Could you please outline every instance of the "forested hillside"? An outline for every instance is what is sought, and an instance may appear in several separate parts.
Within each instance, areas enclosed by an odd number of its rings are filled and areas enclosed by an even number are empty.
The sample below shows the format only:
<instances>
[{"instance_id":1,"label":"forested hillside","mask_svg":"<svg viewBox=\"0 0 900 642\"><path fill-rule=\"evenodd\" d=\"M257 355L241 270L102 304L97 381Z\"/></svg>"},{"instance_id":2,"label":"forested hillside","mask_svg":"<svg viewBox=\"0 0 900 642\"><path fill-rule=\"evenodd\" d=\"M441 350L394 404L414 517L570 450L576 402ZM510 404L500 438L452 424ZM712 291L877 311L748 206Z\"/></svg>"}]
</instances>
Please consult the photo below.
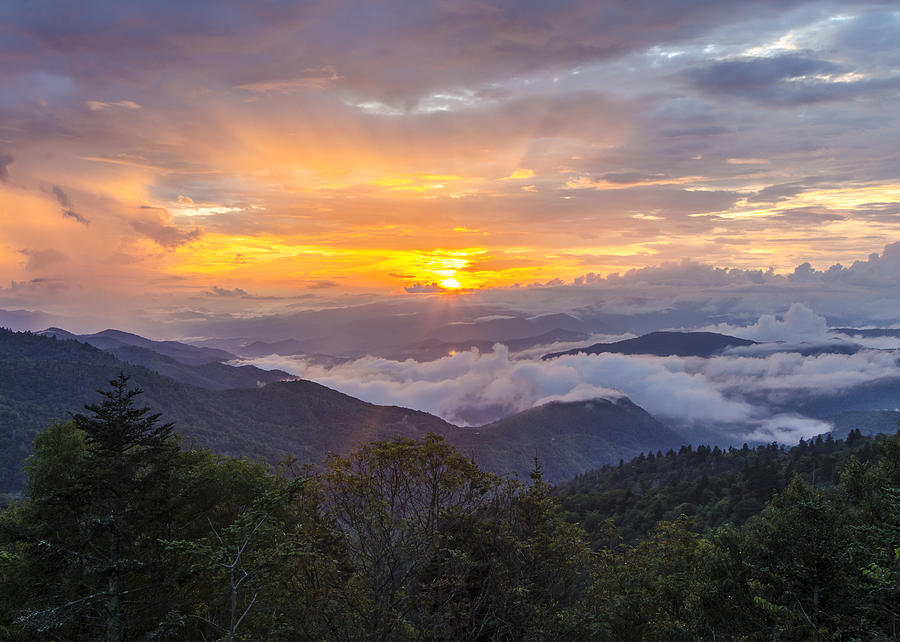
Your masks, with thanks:
<instances>
[{"instance_id":1,"label":"forested hillside","mask_svg":"<svg viewBox=\"0 0 900 642\"><path fill-rule=\"evenodd\" d=\"M0 492L22 488L24 470L22 465L36 433L98 398L96 391L122 371L144 390L144 401L161 411L165 420L176 422L183 437L225 455L259 457L274 463L289 454L311 462L320 461L328 450L347 452L354 446L379 437L400 436L419 437L430 431L444 434L456 428L436 417L407 409L371 405L308 381L277 383L261 388L212 391L174 381L152 371L117 360L112 355L82 343L0 330L0 471Z\"/></svg>"},{"instance_id":2,"label":"forested hillside","mask_svg":"<svg viewBox=\"0 0 900 642\"><path fill-rule=\"evenodd\" d=\"M775 493L783 491L796 476L818 488L833 488L838 484L841 472L852 457L866 465L877 461L879 438L865 437L854 429L845 440L834 440L830 434L788 449L777 444L727 449L685 446L676 451L651 453L617 465L609 465L559 485L554 490L567 519L584 526L596 548L607 543L610 524L626 542L634 542L646 536L658 521L675 519L682 515L689 516L700 532L726 524L740 525L761 511Z\"/></svg>"},{"instance_id":3,"label":"forested hillside","mask_svg":"<svg viewBox=\"0 0 900 642\"><path fill-rule=\"evenodd\" d=\"M399 407L370 404L310 381L296 380L242 388L211 390L173 380L154 371L118 360L111 354L80 342L0 330L0 493L22 489L25 463L34 436L56 419L64 419L98 397L96 391L122 371L143 389L146 402L159 410L165 420L178 422L180 435L220 454L263 458L274 465L288 454L308 463L320 463L328 452L346 453L368 441L396 436L421 439L428 432L439 434L491 472L526 477L536 452L545 463L548 481L562 481L622 457L630 458L648 449L679 447L681 438L627 399L549 404L477 429L458 427L427 413ZM238 370L218 363L192 367L195 373L207 367Z\"/></svg>"}]
</instances>

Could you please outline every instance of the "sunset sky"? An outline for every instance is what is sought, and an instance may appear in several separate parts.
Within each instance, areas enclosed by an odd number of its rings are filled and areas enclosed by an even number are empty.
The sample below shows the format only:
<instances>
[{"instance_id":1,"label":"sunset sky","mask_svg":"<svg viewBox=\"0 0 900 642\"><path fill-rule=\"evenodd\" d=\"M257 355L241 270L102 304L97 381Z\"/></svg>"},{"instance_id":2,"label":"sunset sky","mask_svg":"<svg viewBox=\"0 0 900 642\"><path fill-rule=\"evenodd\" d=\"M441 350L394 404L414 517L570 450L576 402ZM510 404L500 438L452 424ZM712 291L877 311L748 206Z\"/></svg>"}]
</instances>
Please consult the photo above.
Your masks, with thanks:
<instances>
[{"instance_id":1,"label":"sunset sky","mask_svg":"<svg viewBox=\"0 0 900 642\"><path fill-rule=\"evenodd\" d=\"M277 301L318 303L363 296L410 296L441 290L574 283L576 279L687 260L714 266L790 273L807 261L814 270L866 260L900 238L900 15L895 2L657 0L542 2L425 2L95 1L78 3L58 1L0 3L0 307L64 311L166 305L193 301L245 310Z\"/></svg>"}]
</instances>

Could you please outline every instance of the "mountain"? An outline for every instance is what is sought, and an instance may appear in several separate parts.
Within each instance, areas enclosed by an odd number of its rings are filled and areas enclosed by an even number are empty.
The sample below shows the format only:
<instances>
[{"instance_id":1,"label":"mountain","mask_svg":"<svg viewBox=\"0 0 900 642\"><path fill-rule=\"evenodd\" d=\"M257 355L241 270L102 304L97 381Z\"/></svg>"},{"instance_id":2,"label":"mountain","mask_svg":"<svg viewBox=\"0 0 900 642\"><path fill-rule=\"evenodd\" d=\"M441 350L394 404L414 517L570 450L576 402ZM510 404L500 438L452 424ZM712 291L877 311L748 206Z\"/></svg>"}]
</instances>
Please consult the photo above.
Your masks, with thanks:
<instances>
[{"instance_id":1,"label":"mountain","mask_svg":"<svg viewBox=\"0 0 900 642\"><path fill-rule=\"evenodd\" d=\"M282 341L272 342L255 341L244 346L239 347L236 351L242 357L252 358L266 356L274 354L283 355L291 355L303 353L308 347L304 342L294 339L287 339Z\"/></svg>"},{"instance_id":2,"label":"mountain","mask_svg":"<svg viewBox=\"0 0 900 642\"><path fill-rule=\"evenodd\" d=\"M116 330L108 330L91 335L77 335L58 328L50 328L37 334L64 340L78 341L95 347L111 354L120 360L135 365L141 366L180 382L212 390L261 386L279 381L294 379L293 375L280 370L265 370L249 365L234 367L220 362L237 358L226 351L204 347L197 347L174 341L153 341L137 335Z\"/></svg>"},{"instance_id":3,"label":"mountain","mask_svg":"<svg viewBox=\"0 0 900 642\"><path fill-rule=\"evenodd\" d=\"M859 430L862 435L892 434L897 431L900 426L900 411L894 410L876 410L874 411L850 411L826 418L833 426L832 435L833 439L846 439L852 429Z\"/></svg>"},{"instance_id":4,"label":"mountain","mask_svg":"<svg viewBox=\"0 0 900 642\"><path fill-rule=\"evenodd\" d=\"M731 336L708 332L671 332L661 331L647 334L637 338L610 343L599 343L589 346L545 355L543 359L550 359L564 355L614 353L633 355L642 354L661 356L686 356L709 357L730 347L741 347L755 344L755 342Z\"/></svg>"},{"instance_id":5,"label":"mountain","mask_svg":"<svg viewBox=\"0 0 900 642\"><path fill-rule=\"evenodd\" d=\"M217 362L210 362L199 365L189 365L149 349L136 346L124 346L105 350L122 361L135 365L141 366L180 382L212 390L258 387L275 382L295 379L295 376L280 370L265 370L251 365L233 366Z\"/></svg>"},{"instance_id":6,"label":"mountain","mask_svg":"<svg viewBox=\"0 0 900 642\"><path fill-rule=\"evenodd\" d=\"M879 458L876 446L886 435L875 437L849 434L840 438L836 435L814 438L790 448L769 444L751 448L685 447L667 452L640 456L620 466L606 466L579 476L556 487L554 491L568 520L582 524L596 549L610 542L610 524L616 527L616 535L629 544L646 537L658 520L677 520L681 514L689 516L700 532L728 523L737 526L745 523L763 508L775 492L781 492L797 474L822 489L839 483L841 470L853 456L862 462L871 462Z\"/></svg>"},{"instance_id":7,"label":"mountain","mask_svg":"<svg viewBox=\"0 0 900 642\"><path fill-rule=\"evenodd\" d=\"M643 409L624 397L616 400L599 399L577 402L552 402L477 428L480 448L475 459L483 468L506 475L530 470L536 455L541 463L545 479L552 483L561 482L597 466L596 462L611 464L623 459L627 461L644 451L677 448L684 444L683 438L659 422Z\"/></svg>"},{"instance_id":8,"label":"mountain","mask_svg":"<svg viewBox=\"0 0 900 642\"><path fill-rule=\"evenodd\" d=\"M46 326L52 317L44 312L25 310L0 310L0 328L4 328L15 331L31 331Z\"/></svg>"},{"instance_id":9,"label":"mountain","mask_svg":"<svg viewBox=\"0 0 900 642\"><path fill-rule=\"evenodd\" d=\"M900 329L865 329L843 328L836 328L831 331L850 336L857 336L869 338L876 337L887 337L900 338Z\"/></svg>"},{"instance_id":10,"label":"mountain","mask_svg":"<svg viewBox=\"0 0 900 642\"><path fill-rule=\"evenodd\" d=\"M21 488L24 481L23 464L35 434L51 423L100 399L95 390L107 388L108 381L123 371L145 392L140 402L162 413L163 419L176 422L176 429L184 438L226 455L260 457L274 463L290 453L305 462L319 463L328 452L344 453L369 440L398 436L418 439L428 432L439 434L493 472L526 476L537 451L550 480L566 479L583 470L645 450L663 448L679 438L627 400L549 404L477 429L458 427L425 412L370 404L312 382L300 380L271 383L263 387L211 390L184 383L121 360L88 344L38 335L0 330L0 492Z\"/></svg>"},{"instance_id":11,"label":"mountain","mask_svg":"<svg viewBox=\"0 0 900 642\"><path fill-rule=\"evenodd\" d=\"M821 418L826 418L850 412L893 411L900 409L900 377L886 377L846 388L836 392L800 398L794 395L786 395L781 404L782 408L790 408L805 415Z\"/></svg>"},{"instance_id":12,"label":"mountain","mask_svg":"<svg viewBox=\"0 0 900 642\"><path fill-rule=\"evenodd\" d=\"M565 330L573 332L586 332L588 328L582 320L565 314L555 314L527 318L523 317L500 315L463 322L455 322L445 325L432 334L430 338L450 342L460 342L484 340L494 342L524 339L557 330Z\"/></svg>"},{"instance_id":13,"label":"mountain","mask_svg":"<svg viewBox=\"0 0 900 642\"><path fill-rule=\"evenodd\" d=\"M69 340L74 340L89 344L102 350L110 351L130 346L148 349L187 365L201 365L213 362L228 361L237 358L234 354L218 349L203 347L199 347L175 341L156 341L145 338L138 335L118 330L109 329L93 334L77 335L59 328L48 328L38 334Z\"/></svg>"},{"instance_id":14,"label":"mountain","mask_svg":"<svg viewBox=\"0 0 900 642\"><path fill-rule=\"evenodd\" d=\"M583 341L589 338L588 334L584 332L555 328L538 335L515 339L508 339L496 341L484 340L476 340L449 342L437 340L424 341L404 351L400 358L412 358L420 361L438 359L459 352L467 351L474 348L483 354L493 352L493 346L499 343L507 346L511 353L519 352L540 346L548 346L554 343Z\"/></svg>"}]
</instances>

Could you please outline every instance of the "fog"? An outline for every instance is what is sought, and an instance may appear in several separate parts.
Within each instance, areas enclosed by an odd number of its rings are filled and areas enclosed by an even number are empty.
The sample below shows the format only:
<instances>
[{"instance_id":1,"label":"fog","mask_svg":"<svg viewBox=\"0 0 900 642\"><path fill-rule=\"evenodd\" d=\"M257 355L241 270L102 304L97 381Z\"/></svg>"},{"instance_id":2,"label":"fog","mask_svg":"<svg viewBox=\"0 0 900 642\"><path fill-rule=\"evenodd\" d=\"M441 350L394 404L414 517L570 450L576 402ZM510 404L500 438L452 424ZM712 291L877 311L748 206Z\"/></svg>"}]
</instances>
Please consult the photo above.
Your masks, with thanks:
<instances>
[{"instance_id":1,"label":"fog","mask_svg":"<svg viewBox=\"0 0 900 642\"><path fill-rule=\"evenodd\" d=\"M396 360L369 356L326 367L301 356L270 356L246 361L264 368L278 368L373 403L404 406L432 413L459 425L480 425L550 401L571 401L626 396L652 414L676 426L738 426L748 439L788 442L829 431L829 423L787 411L786 399L803 400L843 392L855 386L900 375L895 351L862 348L851 354L825 353L806 355L791 351L791 344L759 344L759 354L726 353L712 358L615 354L567 355L543 362L533 349L525 354L511 354L505 345L497 343L490 354L472 349L432 361ZM715 329L758 340L791 341L804 346L803 337L822 343L829 335L823 319L805 306L793 305L781 320L764 314L753 325Z\"/></svg>"}]
</instances>

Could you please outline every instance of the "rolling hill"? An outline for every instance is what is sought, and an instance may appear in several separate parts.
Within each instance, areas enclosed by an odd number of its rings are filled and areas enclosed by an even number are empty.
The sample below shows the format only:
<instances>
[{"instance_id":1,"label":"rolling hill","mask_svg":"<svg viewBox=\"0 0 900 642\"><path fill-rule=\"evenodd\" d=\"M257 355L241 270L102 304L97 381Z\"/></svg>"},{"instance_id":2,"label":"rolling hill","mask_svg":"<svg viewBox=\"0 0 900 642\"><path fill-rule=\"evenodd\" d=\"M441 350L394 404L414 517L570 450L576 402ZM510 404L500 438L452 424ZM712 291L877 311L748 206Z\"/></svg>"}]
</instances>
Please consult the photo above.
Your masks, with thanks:
<instances>
[{"instance_id":1,"label":"rolling hill","mask_svg":"<svg viewBox=\"0 0 900 642\"><path fill-rule=\"evenodd\" d=\"M460 428L432 415L411 409L370 404L315 383L303 380L278 382L260 387L212 390L182 383L146 368L118 360L114 355L78 341L0 330L0 492L20 489L24 482L23 465L35 433L99 397L96 392L121 371L133 378L132 382L144 390L143 403L162 413L164 420L176 421L176 429L184 438L226 455L260 457L274 463L289 454L312 463L320 462L328 452L344 453L369 440L397 436L417 438L428 432L438 433L489 470L505 474L527 475L537 452L551 482L569 478L579 472L646 451L681 443L676 435L628 400L549 404L479 428Z\"/></svg>"},{"instance_id":2,"label":"rolling hill","mask_svg":"<svg viewBox=\"0 0 900 642\"><path fill-rule=\"evenodd\" d=\"M109 330L89 335L77 335L58 328L50 328L37 334L67 341L76 341L90 345L111 354L120 360L133 365L141 366L180 382L212 390L261 386L279 381L294 379L293 375L280 370L266 370L252 366L230 366L221 362L237 358L232 354L215 348L199 347L173 341L154 341L137 335L116 330Z\"/></svg>"},{"instance_id":3,"label":"rolling hill","mask_svg":"<svg viewBox=\"0 0 900 642\"><path fill-rule=\"evenodd\" d=\"M661 331L647 334L636 338L610 343L597 343L590 346L544 355L543 359L551 359L565 355L586 354L617 353L631 355L645 354L659 356L686 356L709 357L730 347L740 347L752 345L756 342L731 336L708 332L673 332Z\"/></svg>"},{"instance_id":4,"label":"rolling hill","mask_svg":"<svg viewBox=\"0 0 900 642\"><path fill-rule=\"evenodd\" d=\"M93 334L78 335L56 327L42 330L39 334L66 340L76 340L106 351L112 351L121 349L125 347L137 347L147 349L170 358L187 365L201 365L212 362L220 362L234 359L235 355L220 349L205 347L199 347L176 341L156 341L134 334L118 330L109 329Z\"/></svg>"}]
</instances>

